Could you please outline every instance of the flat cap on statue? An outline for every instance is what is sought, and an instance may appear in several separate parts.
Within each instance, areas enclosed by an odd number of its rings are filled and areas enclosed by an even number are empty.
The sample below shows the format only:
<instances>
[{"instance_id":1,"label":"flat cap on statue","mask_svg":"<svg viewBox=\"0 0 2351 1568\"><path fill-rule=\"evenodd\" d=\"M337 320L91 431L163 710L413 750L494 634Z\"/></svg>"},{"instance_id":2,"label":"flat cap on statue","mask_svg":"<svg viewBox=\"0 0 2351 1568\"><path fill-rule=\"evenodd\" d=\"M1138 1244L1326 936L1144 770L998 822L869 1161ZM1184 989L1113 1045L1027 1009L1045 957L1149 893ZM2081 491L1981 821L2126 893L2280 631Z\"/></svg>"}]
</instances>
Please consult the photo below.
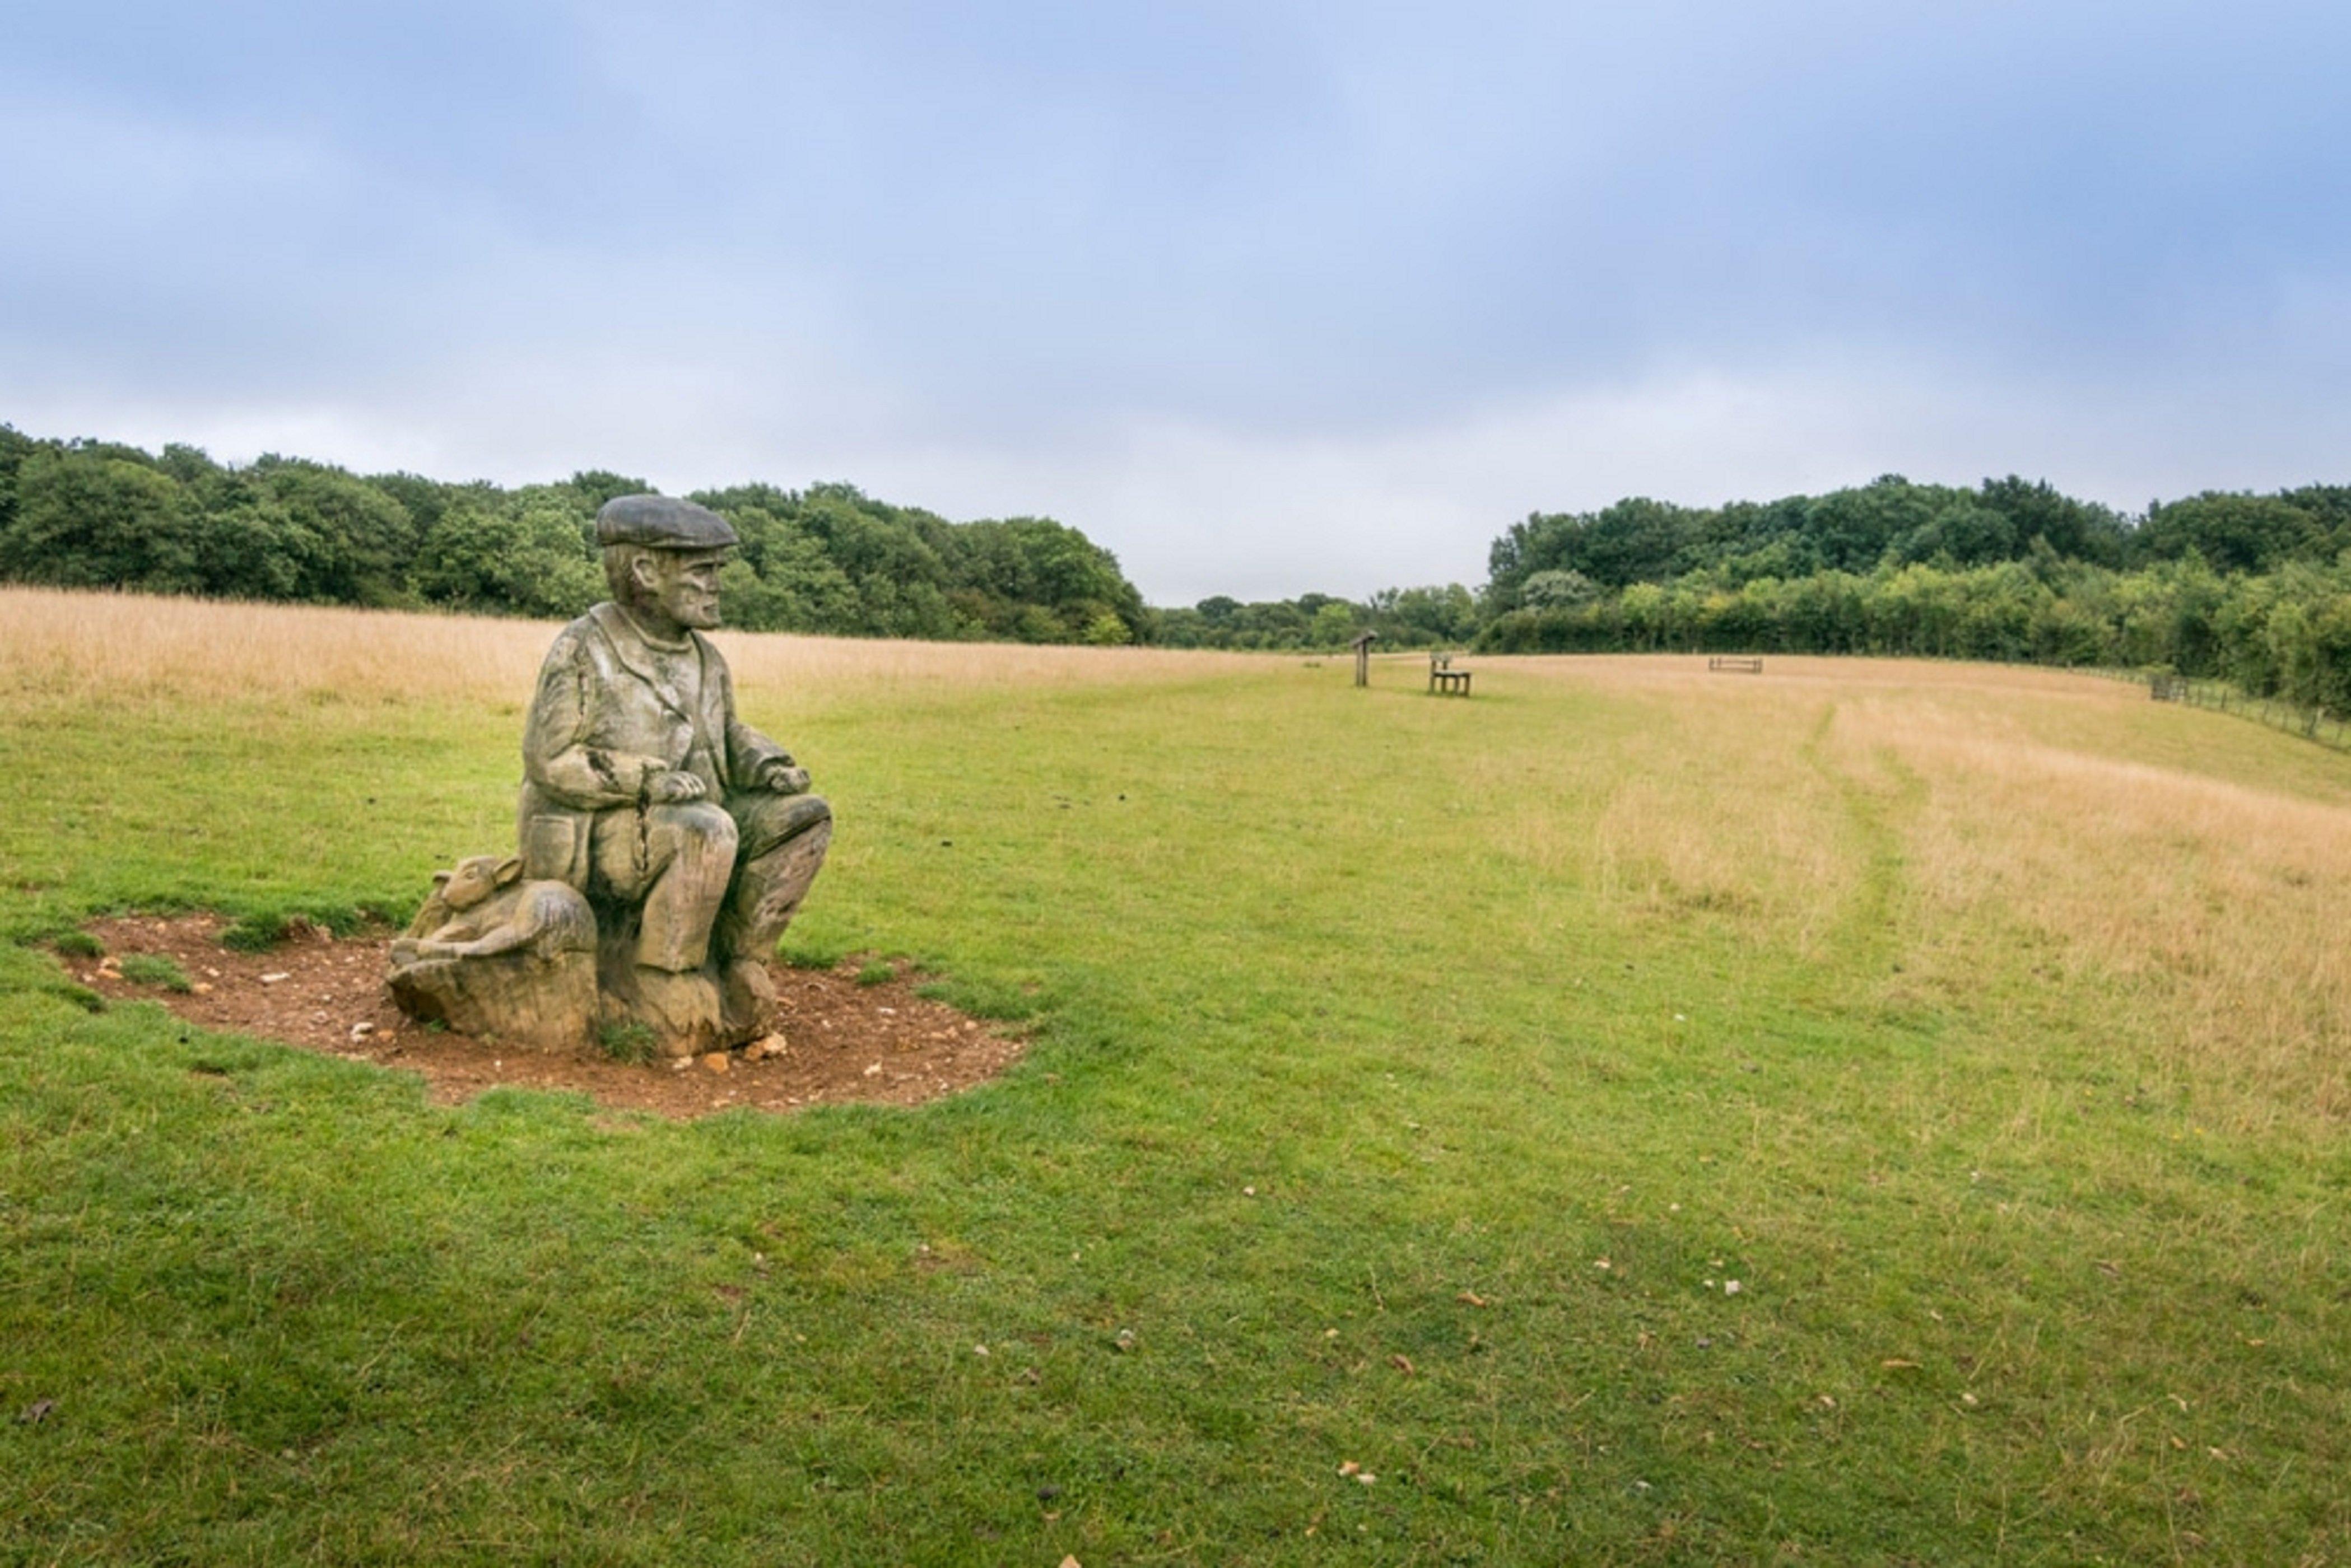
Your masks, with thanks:
<instances>
[{"instance_id":1,"label":"flat cap on statue","mask_svg":"<svg viewBox=\"0 0 2351 1568\"><path fill-rule=\"evenodd\" d=\"M620 496L605 503L597 515L596 533L598 545L632 545L658 549L700 551L736 547L741 541L726 519L715 512L687 501L654 494Z\"/></svg>"}]
</instances>

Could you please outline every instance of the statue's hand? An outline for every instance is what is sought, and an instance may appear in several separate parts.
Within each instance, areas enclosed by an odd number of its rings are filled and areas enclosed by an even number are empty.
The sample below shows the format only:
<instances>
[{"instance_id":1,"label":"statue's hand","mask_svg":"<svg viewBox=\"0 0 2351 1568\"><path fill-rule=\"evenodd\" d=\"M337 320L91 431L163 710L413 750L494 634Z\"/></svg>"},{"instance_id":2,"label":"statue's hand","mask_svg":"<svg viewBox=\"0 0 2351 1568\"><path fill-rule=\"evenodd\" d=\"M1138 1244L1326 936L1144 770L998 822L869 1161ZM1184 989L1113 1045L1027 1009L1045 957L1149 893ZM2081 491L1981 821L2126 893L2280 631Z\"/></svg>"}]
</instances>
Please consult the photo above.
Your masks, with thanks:
<instances>
[{"instance_id":1,"label":"statue's hand","mask_svg":"<svg viewBox=\"0 0 2351 1568\"><path fill-rule=\"evenodd\" d=\"M656 804L681 804L701 800L706 795L706 786L698 775L684 771L670 771L660 774L653 781L649 792L650 799Z\"/></svg>"},{"instance_id":2,"label":"statue's hand","mask_svg":"<svg viewBox=\"0 0 2351 1568\"><path fill-rule=\"evenodd\" d=\"M810 786L810 777L807 770L791 762L788 757L770 760L762 766L758 777L759 786L772 793L789 795L806 792Z\"/></svg>"}]
</instances>

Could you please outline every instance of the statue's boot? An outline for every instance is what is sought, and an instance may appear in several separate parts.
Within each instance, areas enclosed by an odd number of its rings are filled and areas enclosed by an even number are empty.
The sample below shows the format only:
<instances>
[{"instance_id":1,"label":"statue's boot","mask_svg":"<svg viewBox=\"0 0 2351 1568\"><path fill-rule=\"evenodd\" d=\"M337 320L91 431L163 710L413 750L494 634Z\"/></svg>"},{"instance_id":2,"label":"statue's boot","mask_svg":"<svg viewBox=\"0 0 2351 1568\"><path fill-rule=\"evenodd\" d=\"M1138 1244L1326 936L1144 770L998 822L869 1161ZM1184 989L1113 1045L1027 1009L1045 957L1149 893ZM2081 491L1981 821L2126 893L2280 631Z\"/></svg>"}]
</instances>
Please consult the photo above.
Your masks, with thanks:
<instances>
[{"instance_id":1,"label":"statue's boot","mask_svg":"<svg viewBox=\"0 0 2351 1568\"><path fill-rule=\"evenodd\" d=\"M705 971L679 972L642 965L633 971L634 995L630 1003L630 1015L653 1031L664 1054L682 1056L724 1048L732 1043L724 1022L723 1001L719 986Z\"/></svg>"},{"instance_id":2,"label":"statue's boot","mask_svg":"<svg viewBox=\"0 0 2351 1568\"><path fill-rule=\"evenodd\" d=\"M777 986L766 965L747 958L727 964L722 981L722 1020L729 1040L739 1041L754 1038L770 1027L778 996Z\"/></svg>"},{"instance_id":3,"label":"statue's boot","mask_svg":"<svg viewBox=\"0 0 2351 1568\"><path fill-rule=\"evenodd\" d=\"M726 1022L730 1032L747 1039L764 1027L777 995L767 964L821 867L832 835L829 808L816 796L778 797L777 817L798 817L796 832L743 863L714 930L713 946L725 966Z\"/></svg>"}]
</instances>

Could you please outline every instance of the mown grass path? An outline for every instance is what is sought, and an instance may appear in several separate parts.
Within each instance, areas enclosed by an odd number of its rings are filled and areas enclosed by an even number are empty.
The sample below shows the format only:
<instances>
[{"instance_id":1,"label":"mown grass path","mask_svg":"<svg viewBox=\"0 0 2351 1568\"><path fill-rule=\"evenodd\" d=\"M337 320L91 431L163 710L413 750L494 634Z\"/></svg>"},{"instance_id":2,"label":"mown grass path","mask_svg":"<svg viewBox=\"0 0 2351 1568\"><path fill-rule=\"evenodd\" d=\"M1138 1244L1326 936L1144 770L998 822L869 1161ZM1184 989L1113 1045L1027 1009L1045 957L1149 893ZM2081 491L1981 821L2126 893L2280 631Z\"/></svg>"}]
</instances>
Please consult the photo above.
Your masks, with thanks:
<instances>
[{"instance_id":1,"label":"mown grass path","mask_svg":"<svg viewBox=\"0 0 2351 1568\"><path fill-rule=\"evenodd\" d=\"M2090 680L1959 667L1792 661L1737 684L1641 659L1489 661L1472 702L1427 701L1399 665L1356 692L1341 665L1183 666L1111 684L743 682L747 713L795 745L841 813L836 854L791 943L815 956L868 949L920 959L965 1006L1029 1020L1038 1044L1009 1078L949 1103L666 1125L512 1092L440 1110L402 1076L182 1027L156 1007L85 1013L38 950L0 948L0 1557L28 1562L1081 1562L2337 1561L2351 1553L2351 1267L2345 1255L2345 978L2328 916L2351 890L2351 761ZM243 911L411 902L428 870L509 832L515 704L429 692L51 689L34 674L0 689L0 919L28 938L101 906L208 903Z\"/></svg>"}]
</instances>

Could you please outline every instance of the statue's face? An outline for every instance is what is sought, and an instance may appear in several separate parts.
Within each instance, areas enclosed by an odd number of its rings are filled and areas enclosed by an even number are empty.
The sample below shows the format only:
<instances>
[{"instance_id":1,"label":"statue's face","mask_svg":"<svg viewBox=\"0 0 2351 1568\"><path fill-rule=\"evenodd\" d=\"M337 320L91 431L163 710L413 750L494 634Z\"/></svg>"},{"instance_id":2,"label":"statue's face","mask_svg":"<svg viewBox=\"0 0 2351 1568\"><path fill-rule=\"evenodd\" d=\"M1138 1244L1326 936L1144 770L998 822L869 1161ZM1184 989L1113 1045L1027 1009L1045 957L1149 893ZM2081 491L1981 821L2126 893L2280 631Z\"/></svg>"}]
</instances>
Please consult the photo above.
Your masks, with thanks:
<instances>
[{"instance_id":1,"label":"statue's face","mask_svg":"<svg viewBox=\"0 0 2351 1568\"><path fill-rule=\"evenodd\" d=\"M681 627L707 630L720 625L718 577L724 551L662 551L651 553L652 578L645 585L648 596L663 615Z\"/></svg>"}]
</instances>

